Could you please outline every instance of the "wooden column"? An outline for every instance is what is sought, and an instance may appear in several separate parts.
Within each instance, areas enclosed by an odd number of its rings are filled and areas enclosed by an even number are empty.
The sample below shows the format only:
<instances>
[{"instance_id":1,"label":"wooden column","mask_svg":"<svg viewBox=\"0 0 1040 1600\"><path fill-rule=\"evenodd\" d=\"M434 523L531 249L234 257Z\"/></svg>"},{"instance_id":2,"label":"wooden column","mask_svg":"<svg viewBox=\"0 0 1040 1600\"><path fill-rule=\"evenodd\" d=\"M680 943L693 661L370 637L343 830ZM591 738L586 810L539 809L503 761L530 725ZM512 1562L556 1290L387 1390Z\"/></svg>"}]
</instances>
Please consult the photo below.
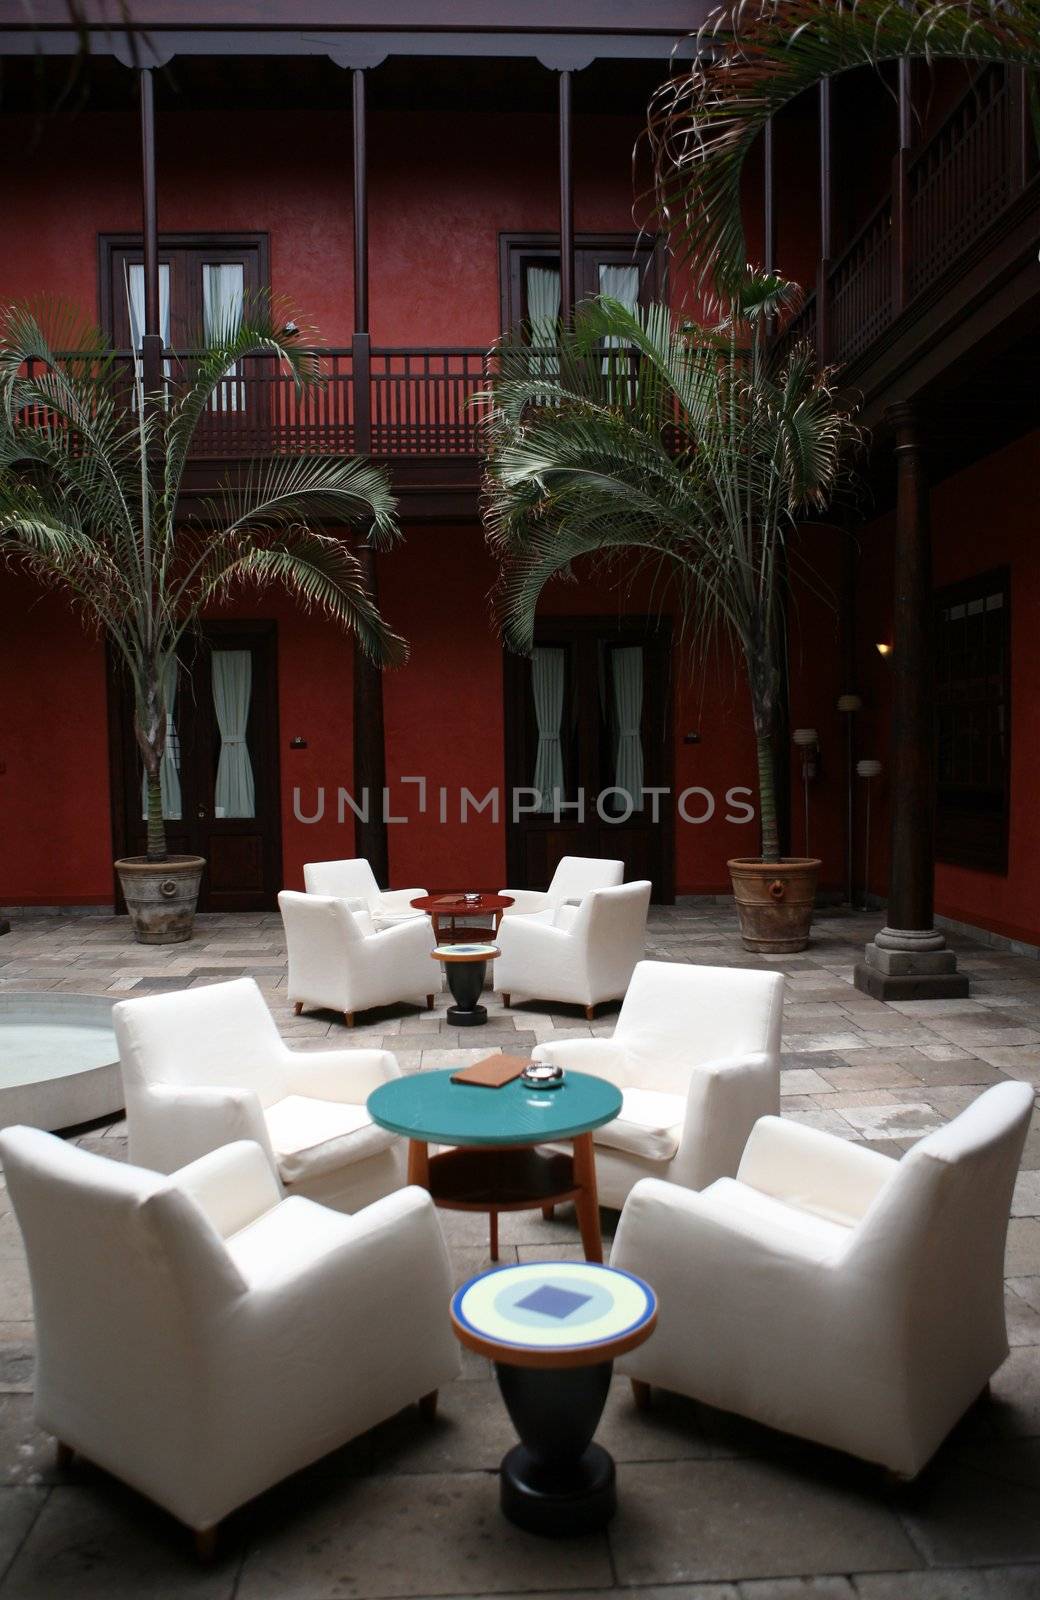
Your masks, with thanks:
<instances>
[{"instance_id":1,"label":"wooden column","mask_svg":"<svg viewBox=\"0 0 1040 1600\"><path fill-rule=\"evenodd\" d=\"M141 145L141 170L144 306L144 322L141 353L143 386L148 393L156 393L161 386L163 366L163 344L161 336L155 127L153 74L151 68L140 68L138 74Z\"/></svg>"},{"instance_id":2,"label":"wooden column","mask_svg":"<svg viewBox=\"0 0 1040 1600\"><path fill-rule=\"evenodd\" d=\"M886 924L867 951L865 964L856 968L856 985L882 999L951 997L967 994L967 979L957 974L955 954L946 950L944 935L934 928L933 890L934 882L934 755L930 498L922 420L915 406L900 403L886 414L894 430L896 471L895 584L893 618L891 754L889 768L892 831L889 893Z\"/></svg>"},{"instance_id":3,"label":"wooden column","mask_svg":"<svg viewBox=\"0 0 1040 1600\"><path fill-rule=\"evenodd\" d=\"M775 136L773 119L771 117L765 125L763 155L763 261L766 274L776 271L776 197L775 174Z\"/></svg>"},{"instance_id":4,"label":"wooden column","mask_svg":"<svg viewBox=\"0 0 1040 1600\"><path fill-rule=\"evenodd\" d=\"M383 804L386 770L382 671L364 653L355 639L353 655L353 795L363 814L355 817L354 848L357 855L367 858L381 887L388 885L388 846ZM354 329L352 344L352 380L354 400L354 452L359 455L369 455L372 446L367 179L366 77L362 67L352 70L353 149ZM357 553L370 594L378 604L377 556L367 541L358 542Z\"/></svg>"},{"instance_id":5,"label":"wooden column","mask_svg":"<svg viewBox=\"0 0 1040 1600\"><path fill-rule=\"evenodd\" d=\"M911 64L909 60L901 60L898 65L898 150L893 162L892 185L892 311L897 314L905 308L910 298L910 273L912 248L909 179L909 167L912 142L913 117Z\"/></svg>"},{"instance_id":6,"label":"wooden column","mask_svg":"<svg viewBox=\"0 0 1040 1600\"><path fill-rule=\"evenodd\" d=\"M1017 192L1026 186L1032 177L1036 160L1036 141L1031 110L1029 88L1029 71L1023 67L1007 67L1011 115L1011 173L1013 190Z\"/></svg>"},{"instance_id":7,"label":"wooden column","mask_svg":"<svg viewBox=\"0 0 1040 1600\"><path fill-rule=\"evenodd\" d=\"M819 197L820 219L820 254L817 273L817 352L820 363L826 365L830 358L832 346L830 320L830 273L834 242L833 235L833 161L831 80L823 79L819 87Z\"/></svg>"},{"instance_id":8,"label":"wooden column","mask_svg":"<svg viewBox=\"0 0 1040 1600\"><path fill-rule=\"evenodd\" d=\"M575 302L575 273L573 197L572 128L572 72L566 69L560 71L558 89L560 228L560 265L561 317L565 325L571 321Z\"/></svg>"}]
</instances>

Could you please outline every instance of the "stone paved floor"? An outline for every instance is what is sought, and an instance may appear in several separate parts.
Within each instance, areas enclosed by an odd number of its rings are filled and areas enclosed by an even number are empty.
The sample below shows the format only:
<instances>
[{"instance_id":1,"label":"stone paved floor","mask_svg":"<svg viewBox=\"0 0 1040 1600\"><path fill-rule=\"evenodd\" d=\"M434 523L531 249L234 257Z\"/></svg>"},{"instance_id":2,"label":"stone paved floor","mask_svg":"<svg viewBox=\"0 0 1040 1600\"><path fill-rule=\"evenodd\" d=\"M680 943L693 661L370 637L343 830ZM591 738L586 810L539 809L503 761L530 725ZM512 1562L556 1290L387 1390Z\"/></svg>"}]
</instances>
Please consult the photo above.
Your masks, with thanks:
<instances>
[{"instance_id":1,"label":"stone paved floor","mask_svg":"<svg viewBox=\"0 0 1040 1600\"><path fill-rule=\"evenodd\" d=\"M622 1508L607 1534L547 1544L513 1530L497 1513L494 1470L512 1435L487 1364L470 1357L432 1427L406 1412L230 1518L220 1559L210 1570L196 1568L181 1530L129 1491L86 1465L60 1472L30 1417L34 1335L20 1240L3 1195L0 1228L0 1600L328 1600L358 1597L548 1594L590 1600L623 1593L652 1600L1038 1600L1040 1585L1040 1119L1035 1119L1017 1188L1007 1261L1007 1309L1012 1350L986 1401L976 1406L915 1486L894 1491L874 1470L676 1397L659 1396L649 1417L635 1414L626 1386L616 1380L599 1436L618 1459ZM1004 1076L1040 1083L1040 963L957 941L973 995L962 1001L883 1005L854 991L851 967L875 920L834 914L819 918L810 950L788 961L783 1114L896 1154ZM578 1011L495 1007L479 1041L445 1027L443 996L433 1017L404 1008L370 1017L350 1035L330 1016L293 1017L285 998L284 948L276 915L203 917L192 945L152 951L127 943L125 923L98 917L16 917L12 933L0 941L0 990L57 989L128 996L254 974L292 1046L384 1040L410 1071L469 1059L500 1045L521 1051L553 1035L611 1032L611 1014L589 1026ZM739 950L728 908L655 910L647 953L667 960L756 965ZM504 1251L521 1259L578 1251L576 1230L565 1211L551 1224L537 1214L503 1218ZM485 1262L485 1219L444 1213L458 1277L477 1271ZM126 1144L119 1123L79 1135L79 1143L119 1159Z\"/></svg>"}]
</instances>

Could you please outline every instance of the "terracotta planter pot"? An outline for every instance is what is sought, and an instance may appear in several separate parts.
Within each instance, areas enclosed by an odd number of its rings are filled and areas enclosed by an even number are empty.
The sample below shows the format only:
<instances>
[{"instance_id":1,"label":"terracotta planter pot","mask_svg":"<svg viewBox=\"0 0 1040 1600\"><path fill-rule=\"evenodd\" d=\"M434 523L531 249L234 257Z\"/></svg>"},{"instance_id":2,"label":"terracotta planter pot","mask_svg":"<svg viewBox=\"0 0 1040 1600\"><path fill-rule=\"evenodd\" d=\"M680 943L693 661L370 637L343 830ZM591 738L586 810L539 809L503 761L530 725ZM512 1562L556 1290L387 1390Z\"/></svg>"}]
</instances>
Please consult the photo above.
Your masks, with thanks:
<instances>
[{"instance_id":1,"label":"terracotta planter pot","mask_svg":"<svg viewBox=\"0 0 1040 1600\"><path fill-rule=\"evenodd\" d=\"M190 941L202 874L206 863L203 857L174 855L161 862L152 862L143 857L122 858L115 865L137 942L148 944L167 944Z\"/></svg>"},{"instance_id":2,"label":"terracotta planter pot","mask_svg":"<svg viewBox=\"0 0 1040 1600\"><path fill-rule=\"evenodd\" d=\"M763 863L760 858L736 858L727 862L737 906L743 943L748 950L768 954L793 953L808 947L820 860L813 858L785 858L779 863Z\"/></svg>"}]
</instances>

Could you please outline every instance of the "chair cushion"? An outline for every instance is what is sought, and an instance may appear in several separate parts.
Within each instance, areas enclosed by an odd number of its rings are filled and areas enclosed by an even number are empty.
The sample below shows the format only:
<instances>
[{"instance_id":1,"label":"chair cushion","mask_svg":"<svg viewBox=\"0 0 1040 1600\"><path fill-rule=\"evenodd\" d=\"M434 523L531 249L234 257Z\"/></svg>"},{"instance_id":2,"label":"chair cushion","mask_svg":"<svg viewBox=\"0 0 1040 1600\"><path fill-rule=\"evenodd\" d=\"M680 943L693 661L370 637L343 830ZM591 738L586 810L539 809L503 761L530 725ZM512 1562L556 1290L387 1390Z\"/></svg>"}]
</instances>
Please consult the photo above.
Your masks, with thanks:
<instances>
[{"instance_id":1,"label":"chair cushion","mask_svg":"<svg viewBox=\"0 0 1040 1600\"><path fill-rule=\"evenodd\" d=\"M294 1183L366 1159L390 1147L396 1136L375 1125L363 1106L290 1094L264 1110L267 1128L283 1182Z\"/></svg>"},{"instance_id":2,"label":"chair cushion","mask_svg":"<svg viewBox=\"0 0 1040 1600\"><path fill-rule=\"evenodd\" d=\"M761 1224L778 1239L786 1238L819 1246L825 1251L846 1246L852 1232L851 1227L805 1209L795 1207L731 1178L721 1178L701 1192L719 1201L730 1215L745 1216L758 1232Z\"/></svg>"},{"instance_id":3,"label":"chair cushion","mask_svg":"<svg viewBox=\"0 0 1040 1600\"><path fill-rule=\"evenodd\" d=\"M310 1261L320 1261L329 1251L351 1235L350 1221L342 1213L299 1196L289 1196L278 1205L230 1237L226 1242L227 1250L246 1283L252 1287L284 1275L301 1272Z\"/></svg>"},{"instance_id":4,"label":"chair cushion","mask_svg":"<svg viewBox=\"0 0 1040 1600\"><path fill-rule=\"evenodd\" d=\"M687 1103L683 1096L636 1088L622 1088L622 1111L617 1118L594 1132L594 1142L653 1160L668 1161L675 1156L681 1137Z\"/></svg>"}]
</instances>

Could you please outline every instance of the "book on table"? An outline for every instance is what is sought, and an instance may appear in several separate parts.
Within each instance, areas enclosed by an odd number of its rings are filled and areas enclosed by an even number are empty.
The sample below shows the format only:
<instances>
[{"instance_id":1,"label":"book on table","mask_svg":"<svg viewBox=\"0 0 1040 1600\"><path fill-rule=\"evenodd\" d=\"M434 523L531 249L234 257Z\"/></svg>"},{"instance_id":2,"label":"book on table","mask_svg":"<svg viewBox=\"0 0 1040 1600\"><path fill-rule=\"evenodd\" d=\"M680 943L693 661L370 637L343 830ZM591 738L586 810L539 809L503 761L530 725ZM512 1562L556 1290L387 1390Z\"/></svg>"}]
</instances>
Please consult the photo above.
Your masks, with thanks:
<instances>
[{"instance_id":1,"label":"book on table","mask_svg":"<svg viewBox=\"0 0 1040 1600\"><path fill-rule=\"evenodd\" d=\"M464 1084L498 1088L514 1080L522 1074L528 1063L524 1058L497 1053L452 1074L451 1082Z\"/></svg>"}]
</instances>

